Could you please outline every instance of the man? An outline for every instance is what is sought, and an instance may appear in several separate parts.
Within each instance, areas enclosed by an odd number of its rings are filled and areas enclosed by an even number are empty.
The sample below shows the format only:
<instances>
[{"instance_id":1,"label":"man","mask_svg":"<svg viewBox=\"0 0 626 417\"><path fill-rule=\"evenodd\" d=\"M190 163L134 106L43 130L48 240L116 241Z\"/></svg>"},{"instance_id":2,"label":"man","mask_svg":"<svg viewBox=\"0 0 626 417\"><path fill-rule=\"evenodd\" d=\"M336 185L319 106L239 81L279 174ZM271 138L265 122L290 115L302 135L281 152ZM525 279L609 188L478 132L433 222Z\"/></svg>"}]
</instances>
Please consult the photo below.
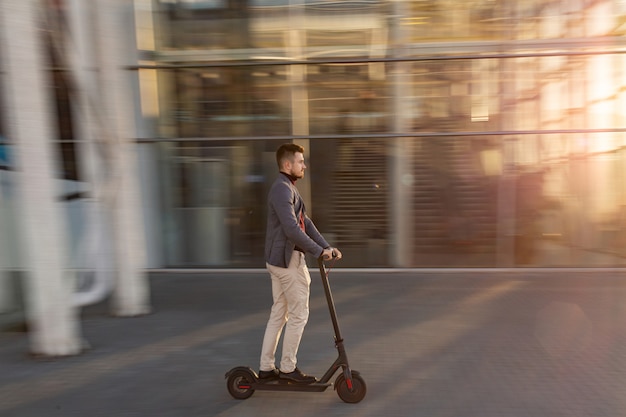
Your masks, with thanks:
<instances>
[{"instance_id":1,"label":"man","mask_svg":"<svg viewBox=\"0 0 626 417\"><path fill-rule=\"evenodd\" d=\"M266 266L270 274L272 283L273 304L264 337L261 355L259 378L264 381L280 378L293 382L309 384L316 382L317 378L305 374L297 368L297 353L303 332L309 316L310 275L305 262L305 253L328 259L334 256L339 259L343 256L338 249L332 248L319 232L306 213L304 203L295 185L297 180L303 178L306 167L304 160L304 149L296 144L288 143L280 146L275 154L280 173L268 192L268 211L265 250ZM283 328L285 328L280 371L275 366L275 353Z\"/></svg>"}]
</instances>

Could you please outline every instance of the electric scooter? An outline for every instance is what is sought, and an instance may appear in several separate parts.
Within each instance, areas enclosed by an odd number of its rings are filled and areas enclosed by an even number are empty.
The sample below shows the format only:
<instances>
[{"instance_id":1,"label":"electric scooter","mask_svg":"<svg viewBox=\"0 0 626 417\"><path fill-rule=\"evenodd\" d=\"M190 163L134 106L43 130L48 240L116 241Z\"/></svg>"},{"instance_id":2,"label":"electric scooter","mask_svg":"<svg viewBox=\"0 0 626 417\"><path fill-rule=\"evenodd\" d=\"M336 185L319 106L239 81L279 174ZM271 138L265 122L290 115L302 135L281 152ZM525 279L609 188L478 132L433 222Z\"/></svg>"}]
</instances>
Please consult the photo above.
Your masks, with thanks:
<instances>
[{"instance_id":1,"label":"electric scooter","mask_svg":"<svg viewBox=\"0 0 626 417\"><path fill-rule=\"evenodd\" d=\"M324 259L321 257L317 260L335 334L335 344L339 356L318 382L308 384L293 382L278 378L266 382L260 380L256 372L249 367L242 366L236 367L227 372L225 376L227 380L227 388L232 397L242 400L251 397L256 390L279 391L322 392L333 385L340 399L347 403L358 403L366 396L366 384L359 372L350 369L347 356L337 320L337 316L328 278L328 271L324 263ZM338 375L333 384L329 382L333 376L341 367L342 372Z\"/></svg>"}]
</instances>

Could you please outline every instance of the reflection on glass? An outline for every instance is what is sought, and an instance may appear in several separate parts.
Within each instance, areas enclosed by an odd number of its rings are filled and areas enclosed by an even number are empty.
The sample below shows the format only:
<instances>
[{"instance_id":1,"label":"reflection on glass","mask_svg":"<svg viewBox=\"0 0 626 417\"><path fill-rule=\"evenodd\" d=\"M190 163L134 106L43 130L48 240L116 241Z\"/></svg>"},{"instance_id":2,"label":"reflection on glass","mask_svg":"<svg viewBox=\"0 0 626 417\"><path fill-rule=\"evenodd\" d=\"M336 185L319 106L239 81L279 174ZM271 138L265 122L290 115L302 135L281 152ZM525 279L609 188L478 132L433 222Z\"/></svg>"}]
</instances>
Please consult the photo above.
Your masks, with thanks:
<instances>
[{"instance_id":1,"label":"reflection on glass","mask_svg":"<svg viewBox=\"0 0 626 417\"><path fill-rule=\"evenodd\" d=\"M256 48L263 55L291 57L290 48L304 48L301 57L337 56L338 52L343 56L375 57L402 44L436 53L441 51L438 46L444 43L475 41L496 41L576 38L621 35L625 30L621 24L625 10L621 3L607 0L593 3L577 2L553 2L548 4L544 1L483 0L471 2L459 2L448 0L401 1L381 0L267 0L229 1L221 0L199 1L158 0L154 5L159 28L157 45L163 50L218 50ZM300 32L296 39L290 33L291 29Z\"/></svg>"},{"instance_id":2,"label":"reflection on glass","mask_svg":"<svg viewBox=\"0 0 626 417\"><path fill-rule=\"evenodd\" d=\"M159 137L187 141L163 145L166 205L174 225L165 231L169 264L262 266L266 188L275 174L274 151L281 142L294 139L308 142L310 206L315 221L346 255L341 266L471 267L562 266L609 266L625 264L625 116L626 58L612 49L626 31L622 22L625 11L618 1L564 2L486 0L469 3L447 1L305 0L194 1L158 0L155 4L155 61L179 67L156 70ZM221 235L227 248L215 259L194 251L195 245L214 240ZM402 265L395 264L399 247L409 255ZM175 210L197 210L193 216L181 217ZM394 233L397 223L411 233ZM187 248L177 242L197 242Z\"/></svg>"},{"instance_id":3,"label":"reflection on glass","mask_svg":"<svg viewBox=\"0 0 626 417\"><path fill-rule=\"evenodd\" d=\"M505 161L504 141L492 138L470 137L463 140L436 137L417 139L411 143L412 172L410 214L405 227L413 227L413 241L404 243L411 246L411 267L570 266L612 266L625 264L626 246L623 237L626 231L624 170L626 155L622 148L599 153L570 152L577 137L561 137L559 150L540 145L555 140L549 135L538 137L530 136L513 139L513 159ZM174 164L166 171L172 191L166 205L179 225L170 230L178 237L169 236L170 251L178 253L170 262L175 265L239 265L262 266L266 192L276 173L273 151L278 142L256 140L197 146L192 143L169 148L167 158ZM390 141L383 139L327 139L311 141L307 154L311 187L311 210L314 220L346 255L342 266L387 266L394 237L389 231L393 199L390 193L391 173ZM207 250L218 241L228 242L219 260ZM499 259L508 259L505 265L498 264ZM499 205L504 195L505 207ZM196 255L183 255L185 250Z\"/></svg>"}]
</instances>

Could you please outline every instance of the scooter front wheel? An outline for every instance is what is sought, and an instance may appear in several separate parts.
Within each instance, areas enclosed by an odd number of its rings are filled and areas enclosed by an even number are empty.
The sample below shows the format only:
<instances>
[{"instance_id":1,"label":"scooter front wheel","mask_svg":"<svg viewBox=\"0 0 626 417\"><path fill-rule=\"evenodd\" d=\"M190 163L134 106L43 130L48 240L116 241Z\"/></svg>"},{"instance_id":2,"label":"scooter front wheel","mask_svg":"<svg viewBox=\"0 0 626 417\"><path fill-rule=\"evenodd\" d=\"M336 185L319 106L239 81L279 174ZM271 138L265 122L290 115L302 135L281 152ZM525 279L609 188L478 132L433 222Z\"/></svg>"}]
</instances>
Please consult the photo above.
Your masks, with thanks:
<instances>
[{"instance_id":1,"label":"scooter front wheel","mask_svg":"<svg viewBox=\"0 0 626 417\"><path fill-rule=\"evenodd\" d=\"M227 381L227 389L233 398L242 400L250 397L254 394L254 390L251 386L255 379L253 375L250 371L243 369L235 369L229 373Z\"/></svg>"},{"instance_id":2,"label":"scooter front wheel","mask_svg":"<svg viewBox=\"0 0 626 417\"><path fill-rule=\"evenodd\" d=\"M352 378L352 389L350 389L343 373L338 376L335 381L335 388L340 399L347 403L358 403L365 397L367 389L365 382L358 372L353 371L351 372Z\"/></svg>"}]
</instances>

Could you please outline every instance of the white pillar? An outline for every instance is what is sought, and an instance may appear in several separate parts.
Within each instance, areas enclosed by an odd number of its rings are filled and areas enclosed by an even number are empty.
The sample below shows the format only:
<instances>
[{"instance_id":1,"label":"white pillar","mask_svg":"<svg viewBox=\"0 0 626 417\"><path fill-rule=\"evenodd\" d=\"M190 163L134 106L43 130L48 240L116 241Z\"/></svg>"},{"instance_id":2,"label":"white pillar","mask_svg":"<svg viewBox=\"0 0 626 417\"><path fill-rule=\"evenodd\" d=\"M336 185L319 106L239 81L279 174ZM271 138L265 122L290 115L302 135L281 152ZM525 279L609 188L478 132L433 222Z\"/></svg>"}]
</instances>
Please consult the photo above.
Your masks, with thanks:
<instances>
[{"instance_id":1,"label":"white pillar","mask_svg":"<svg viewBox=\"0 0 626 417\"><path fill-rule=\"evenodd\" d=\"M86 213L83 230L79 238L79 243L75 262L79 267L94 271L94 283L88 290L75 293L74 304L80 306L97 303L110 294L112 287L113 275L111 247L110 218L105 209L106 198L112 199L106 192L105 153L98 153L97 144L105 135L103 131L106 127L100 116L101 108L99 98L95 41L97 24L97 17L90 2L79 0L67 0L66 5L69 30L64 49L74 88L72 99L74 115L74 127L77 137L78 163L80 180L88 184L89 198L83 201Z\"/></svg>"},{"instance_id":2,"label":"white pillar","mask_svg":"<svg viewBox=\"0 0 626 417\"><path fill-rule=\"evenodd\" d=\"M53 148L53 134L49 93L50 86L45 74L43 58L45 51L41 37L39 0L3 0L0 4L0 31L6 86L4 90L9 134L14 149L19 207L24 246L23 251L26 267L26 315L29 326L32 353L50 356L77 354L81 348L77 312L71 303L72 289L65 273L67 244L61 204L58 200L59 194L54 178L58 176L56 152Z\"/></svg>"},{"instance_id":3,"label":"white pillar","mask_svg":"<svg viewBox=\"0 0 626 417\"><path fill-rule=\"evenodd\" d=\"M99 41L101 80L101 99L104 104L104 116L112 134L107 140L107 147L111 152L111 179L115 197L112 208L114 221L113 231L117 266L117 279L113 294L112 314L123 316L131 316L145 314L150 311L149 300L149 288L145 270L146 246L143 220L141 214L141 190L139 186L139 177L137 145L134 141L136 131L134 109L135 101L132 78L138 75L125 67L136 63L136 49L134 39L133 0L97 0L97 13L100 25Z\"/></svg>"}]
</instances>

